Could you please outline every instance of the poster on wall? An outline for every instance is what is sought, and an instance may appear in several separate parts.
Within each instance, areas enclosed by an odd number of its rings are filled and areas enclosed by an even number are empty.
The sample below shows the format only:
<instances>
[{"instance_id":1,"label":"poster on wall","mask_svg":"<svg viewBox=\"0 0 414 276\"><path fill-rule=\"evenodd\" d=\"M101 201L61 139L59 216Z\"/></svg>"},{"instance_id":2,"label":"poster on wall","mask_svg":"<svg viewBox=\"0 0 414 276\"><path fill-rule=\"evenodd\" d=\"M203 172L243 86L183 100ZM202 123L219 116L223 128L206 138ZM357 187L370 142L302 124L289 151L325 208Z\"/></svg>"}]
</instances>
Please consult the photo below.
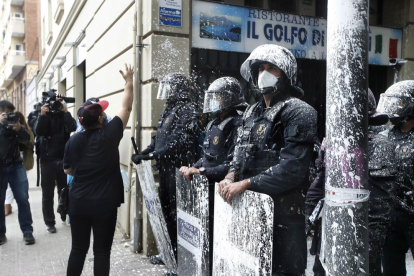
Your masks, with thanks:
<instances>
[{"instance_id":1,"label":"poster on wall","mask_svg":"<svg viewBox=\"0 0 414 276\"><path fill-rule=\"evenodd\" d=\"M177 27L182 27L182 0L158 0L159 6L159 25Z\"/></svg>"},{"instance_id":2,"label":"poster on wall","mask_svg":"<svg viewBox=\"0 0 414 276\"><path fill-rule=\"evenodd\" d=\"M263 44L276 44L288 48L296 58L300 58L326 60L327 20L303 15L296 15L247 7L242 7L202 1L193 1L192 16L192 47L197 48L250 53L255 48ZM372 26L370 26L369 35L369 64L380 65L388 65L390 59L401 58L402 36L402 30Z\"/></svg>"}]
</instances>

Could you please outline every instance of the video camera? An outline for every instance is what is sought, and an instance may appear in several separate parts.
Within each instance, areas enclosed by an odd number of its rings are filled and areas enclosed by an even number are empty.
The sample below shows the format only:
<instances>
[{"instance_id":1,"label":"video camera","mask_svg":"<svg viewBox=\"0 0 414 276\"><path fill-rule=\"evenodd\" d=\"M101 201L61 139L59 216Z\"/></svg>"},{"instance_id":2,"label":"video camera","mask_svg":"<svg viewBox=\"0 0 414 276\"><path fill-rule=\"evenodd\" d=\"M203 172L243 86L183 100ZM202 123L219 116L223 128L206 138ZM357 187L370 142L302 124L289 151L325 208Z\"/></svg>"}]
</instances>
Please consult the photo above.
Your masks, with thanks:
<instances>
[{"instance_id":1,"label":"video camera","mask_svg":"<svg viewBox=\"0 0 414 276\"><path fill-rule=\"evenodd\" d=\"M61 102L56 100L57 95L56 94L54 89L52 89L47 92L43 92L42 95L42 105L47 104L45 103L49 104L49 108L50 112L54 113L55 112L60 112L61 110L62 103ZM62 97L63 100L67 103L75 103L75 98L71 97Z\"/></svg>"},{"instance_id":2,"label":"video camera","mask_svg":"<svg viewBox=\"0 0 414 276\"><path fill-rule=\"evenodd\" d=\"M11 112L7 112L7 116L8 116L7 120L3 122L3 126L7 129L11 129L14 127L9 125L15 125L19 120L19 116L16 114Z\"/></svg>"}]
</instances>

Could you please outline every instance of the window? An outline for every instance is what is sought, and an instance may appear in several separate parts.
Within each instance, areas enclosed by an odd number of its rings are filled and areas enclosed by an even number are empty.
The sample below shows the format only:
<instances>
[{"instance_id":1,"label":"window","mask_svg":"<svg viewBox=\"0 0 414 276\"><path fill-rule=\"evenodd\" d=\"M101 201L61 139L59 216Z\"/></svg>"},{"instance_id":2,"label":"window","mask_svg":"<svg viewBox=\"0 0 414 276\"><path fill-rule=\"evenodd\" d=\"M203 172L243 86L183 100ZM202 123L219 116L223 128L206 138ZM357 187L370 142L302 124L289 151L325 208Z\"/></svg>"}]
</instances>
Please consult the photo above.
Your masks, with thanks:
<instances>
[{"instance_id":1,"label":"window","mask_svg":"<svg viewBox=\"0 0 414 276\"><path fill-rule=\"evenodd\" d=\"M50 45L53 39L53 26L52 21L53 23L52 14L52 7L51 0L48 0L48 29L46 41L48 45Z\"/></svg>"},{"instance_id":2,"label":"window","mask_svg":"<svg viewBox=\"0 0 414 276\"><path fill-rule=\"evenodd\" d=\"M262 2L264 1L260 0L245 0L245 6L253 7L258 8L263 8L263 4Z\"/></svg>"},{"instance_id":3,"label":"window","mask_svg":"<svg viewBox=\"0 0 414 276\"><path fill-rule=\"evenodd\" d=\"M268 5L270 10L274 10L282 12L291 13L295 13L297 12L296 3L295 1L287 0L281 0L277 1L268 1Z\"/></svg>"},{"instance_id":4,"label":"window","mask_svg":"<svg viewBox=\"0 0 414 276\"><path fill-rule=\"evenodd\" d=\"M21 13L14 13L13 16L15 18L23 18L23 14Z\"/></svg>"},{"instance_id":5,"label":"window","mask_svg":"<svg viewBox=\"0 0 414 276\"><path fill-rule=\"evenodd\" d=\"M18 51L23 51L23 45L19 44L16 44L15 46L15 50Z\"/></svg>"}]
</instances>

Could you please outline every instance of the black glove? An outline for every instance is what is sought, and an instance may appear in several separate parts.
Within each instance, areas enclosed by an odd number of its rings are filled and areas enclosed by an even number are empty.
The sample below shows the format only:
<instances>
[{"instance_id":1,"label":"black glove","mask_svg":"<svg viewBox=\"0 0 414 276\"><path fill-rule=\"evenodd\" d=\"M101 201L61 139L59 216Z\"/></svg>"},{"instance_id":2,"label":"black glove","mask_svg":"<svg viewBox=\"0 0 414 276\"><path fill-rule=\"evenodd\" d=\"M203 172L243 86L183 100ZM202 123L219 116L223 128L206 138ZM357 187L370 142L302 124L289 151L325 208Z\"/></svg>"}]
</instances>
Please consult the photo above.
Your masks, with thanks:
<instances>
[{"instance_id":1,"label":"black glove","mask_svg":"<svg viewBox=\"0 0 414 276\"><path fill-rule=\"evenodd\" d=\"M131 158L132 161L136 164L140 164L142 160L150 160L154 159L154 156L151 154L146 155L138 154L133 154Z\"/></svg>"}]
</instances>

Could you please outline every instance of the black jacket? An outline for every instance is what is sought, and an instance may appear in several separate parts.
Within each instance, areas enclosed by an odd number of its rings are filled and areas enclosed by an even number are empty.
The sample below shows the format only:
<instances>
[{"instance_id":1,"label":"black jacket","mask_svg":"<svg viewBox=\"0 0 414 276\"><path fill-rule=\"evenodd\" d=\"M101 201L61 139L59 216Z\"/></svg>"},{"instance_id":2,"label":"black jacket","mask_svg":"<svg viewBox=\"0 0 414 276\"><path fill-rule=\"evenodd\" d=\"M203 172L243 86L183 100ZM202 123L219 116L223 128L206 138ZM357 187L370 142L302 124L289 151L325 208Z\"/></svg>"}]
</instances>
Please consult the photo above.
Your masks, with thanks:
<instances>
[{"instance_id":1,"label":"black jacket","mask_svg":"<svg viewBox=\"0 0 414 276\"><path fill-rule=\"evenodd\" d=\"M221 181L225 177L229 170L230 166L230 162L232 161L233 157L234 148L236 140L238 127L242 124L242 119L240 115L239 116L235 110L234 114L229 114L234 118L226 127L223 131L223 136L227 138L222 148L222 155L224 155L224 160L226 160L224 163L217 166L210 166L206 165L205 154L205 150L203 147L203 155L194 165L195 168L205 167L205 174L210 182L215 181ZM212 123L215 124L220 124L222 121L218 120Z\"/></svg>"},{"instance_id":2,"label":"black jacket","mask_svg":"<svg viewBox=\"0 0 414 276\"><path fill-rule=\"evenodd\" d=\"M181 101L173 105L167 105L162 114L156 136L153 136L151 143L141 154L146 155L150 153L154 154L157 164L172 165L178 168L183 165L187 164L187 159L186 157L187 151L193 152L197 146L197 140L199 131L198 122L198 114L192 102ZM168 129L166 126L168 124Z\"/></svg>"},{"instance_id":3,"label":"black jacket","mask_svg":"<svg viewBox=\"0 0 414 276\"><path fill-rule=\"evenodd\" d=\"M20 154L19 143L25 142L30 140L30 136L27 130L22 126L18 132L12 130L5 127L0 123L0 162L5 166L9 166L13 165L17 163L21 163L22 161Z\"/></svg>"},{"instance_id":4,"label":"black jacket","mask_svg":"<svg viewBox=\"0 0 414 276\"><path fill-rule=\"evenodd\" d=\"M70 133L76 130L76 122L69 112L63 113L58 113L50 113L44 116L43 115L39 116L35 124L35 131L36 135L40 137L39 151L40 159L47 160L62 160L64 155L64 150L66 142L70 139Z\"/></svg>"},{"instance_id":5,"label":"black jacket","mask_svg":"<svg viewBox=\"0 0 414 276\"><path fill-rule=\"evenodd\" d=\"M313 108L304 102L296 98L290 98L281 112L279 118L283 132L282 143L280 153L279 164L251 178L252 189L251 190L275 196L279 195L297 188L301 188L309 180L309 167L312 160L314 144L317 140L317 132L316 128L317 118L317 113ZM264 111L264 101L258 103ZM277 99L272 99L271 106L276 103Z\"/></svg>"},{"instance_id":6,"label":"black jacket","mask_svg":"<svg viewBox=\"0 0 414 276\"><path fill-rule=\"evenodd\" d=\"M307 254L306 244L304 206L302 189L306 189L309 184L309 168L312 160L314 144L317 140L317 113L312 107L300 100L285 94L281 94L272 99L270 107L266 108L263 100L247 109L244 114L242 127L240 125L234 156L230 170L234 171L237 178L250 178L253 191L270 195L273 199L274 203L273 236L273 250L272 265L274 274L278 272L300 274L305 271Z\"/></svg>"}]
</instances>

